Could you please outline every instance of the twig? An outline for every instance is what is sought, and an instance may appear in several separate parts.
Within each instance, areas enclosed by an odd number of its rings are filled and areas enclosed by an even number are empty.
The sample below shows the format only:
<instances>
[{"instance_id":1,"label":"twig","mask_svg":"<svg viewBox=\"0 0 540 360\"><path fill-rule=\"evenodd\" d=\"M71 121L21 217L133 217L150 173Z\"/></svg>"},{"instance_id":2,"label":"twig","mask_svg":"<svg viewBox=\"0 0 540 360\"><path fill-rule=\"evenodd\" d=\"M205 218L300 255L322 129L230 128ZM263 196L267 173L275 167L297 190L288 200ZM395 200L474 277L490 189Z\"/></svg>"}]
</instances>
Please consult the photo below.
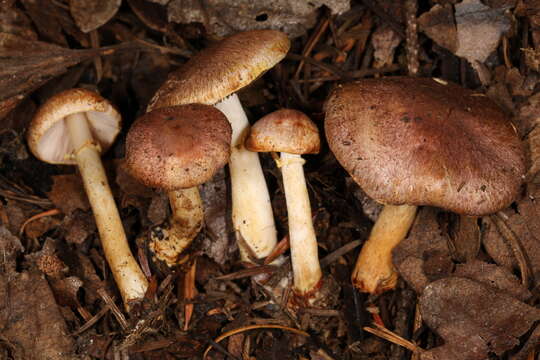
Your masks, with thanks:
<instances>
[{"instance_id":1,"label":"twig","mask_svg":"<svg viewBox=\"0 0 540 360\"><path fill-rule=\"evenodd\" d=\"M206 359L208 354L216 342L218 343L227 338L233 335L241 333L247 331L261 329L278 329L291 332L300 335L307 337L311 336L307 332L297 329L281 325L273 324L266 324L262 325L251 325L231 330L217 337L214 341L210 341L211 345L205 350L202 360Z\"/></svg>"},{"instance_id":2,"label":"twig","mask_svg":"<svg viewBox=\"0 0 540 360\"><path fill-rule=\"evenodd\" d=\"M417 4L417 0L406 0L405 3L406 25L406 44L407 60L408 70L409 76L418 76L419 66L418 53L419 49L418 40L418 26L416 14L418 5Z\"/></svg>"},{"instance_id":3,"label":"twig","mask_svg":"<svg viewBox=\"0 0 540 360\"><path fill-rule=\"evenodd\" d=\"M302 53L303 56L308 56L311 52L316 44L319 40L322 35L326 30L329 24L329 19L327 16L320 24L318 28L315 31L312 36L308 41ZM298 79L300 72L304 65L304 60L301 60L297 68L293 77L294 79Z\"/></svg>"},{"instance_id":4,"label":"twig","mask_svg":"<svg viewBox=\"0 0 540 360\"><path fill-rule=\"evenodd\" d=\"M354 240L339 248L322 259L321 258L320 264L322 268L326 267L327 266L336 260L340 257L353 250L357 247L362 243L360 240Z\"/></svg>"},{"instance_id":5,"label":"twig","mask_svg":"<svg viewBox=\"0 0 540 360\"><path fill-rule=\"evenodd\" d=\"M29 223L41 218L49 216L52 216L60 214L60 210L55 208L55 209L48 210L37 214L31 217L24 222L21 226L19 232L19 236L22 236L24 232L25 228Z\"/></svg>"},{"instance_id":6,"label":"twig","mask_svg":"<svg viewBox=\"0 0 540 360\"><path fill-rule=\"evenodd\" d=\"M76 336L89 329L90 328L102 317L110 310L110 306L106 305L95 315L91 318L77 330L72 334L72 336Z\"/></svg>"}]
</instances>

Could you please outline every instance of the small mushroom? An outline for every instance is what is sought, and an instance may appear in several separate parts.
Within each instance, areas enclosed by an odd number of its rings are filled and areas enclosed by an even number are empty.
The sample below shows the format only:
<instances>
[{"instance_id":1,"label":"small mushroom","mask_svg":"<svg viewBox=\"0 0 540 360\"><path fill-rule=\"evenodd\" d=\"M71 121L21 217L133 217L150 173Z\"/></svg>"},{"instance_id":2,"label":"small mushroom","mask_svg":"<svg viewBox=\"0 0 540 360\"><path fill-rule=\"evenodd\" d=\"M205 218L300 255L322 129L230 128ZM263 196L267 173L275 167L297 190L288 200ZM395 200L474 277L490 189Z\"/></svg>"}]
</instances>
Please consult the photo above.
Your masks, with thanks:
<instances>
[{"instance_id":1,"label":"small mushroom","mask_svg":"<svg viewBox=\"0 0 540 360\"><path fill-rule=\"evenodd\" d=\"M120 130L121 117L114 107L106 100L94 92L83 89L70 89L54 96L41 106L30 123L27 133L28 144L33 154L39 159L48 163L78 165L97 225L104 253L120 292L126 307L132 302L143 298L148 285L147 280L130 250L123 227L100 157L101 153L106 151L113 142Z\"/></svg>"},{"instance_id":2,"label":"small mushroom","mask_svg":"<svg viewBox=\"0 0 540 360\"><path fill-rule=\"evenodd\" d=\"M211 179L214 174L227 163L230 153L231 126L224 115L213 106L198 104L189 104L178 106L164 107L149 112L137 119L129 130L126 141L126 163L131 174L145 185L166 190L168 194L172 211L172 217L159 236L152 232L149 247L156 257L170 266L178 264L180 255L190 244L203 226L203 207L197 186Z\"/></svg>"},{"instance_id":3,"label":"small mushroom","mask_svg":"<svg viewBox=\"0 0 540 360\"><path fill-rule=\"evenodd\" d=\"M339 86L331 93L326 105L325 131L330 148L340 163L368 195L385 206L361 251L352 276L352 283L363 292L378 293L395 287L397 276L392 264L391 251L406 235L414 219L417 205L437 206L460 214L479 216L493 213L508 206L517 196L525 170L525 158L520 140L507 116L485 96L444 81L425 78L396 77L364 80Z\"/></svg>"},{"instance_id":4,"label":"small mushroom","mask_svg":"<svg viewBox=\"0 0 540 360\"><path fill-rule=\"evenodd\" d=\"M272 30L253 30L239 33L225 39L196 54L185 64L170 75L149 104L148 110L164 107L192 103L202 103L215 106L225 114L232 126L232 149L229 165L231 180L232 204L232 219L237 238L240 238L239 245L243 260L251 261L253 257L260 259L269 255L277 243L276 232L269 194L258 156L244 148L244 138L249 130L249 122L235 92L248 85L284 58L290 46L290 42L285 33Z\"/></svg>"},{"instance_id":5,"label":"small mushroom","mask_svg":"<svg viewBox=\"0 0 540 360\"><path fill-rule=\"evenodd\" d=\"M245 146L248 150L258 152L281 152L280 157L276 162L281 169L288 214L289 236L295 293L299 296L307 298L315 296L320 284L322 275L319 262L317 241L312 221L311 208L303 168L304 161L300 155L305 154L319 153L320 143L318 130L315 124L302 112L290 109L282 109L264 116L255 123L245 141Z\"/></svg>"}]
</instances>

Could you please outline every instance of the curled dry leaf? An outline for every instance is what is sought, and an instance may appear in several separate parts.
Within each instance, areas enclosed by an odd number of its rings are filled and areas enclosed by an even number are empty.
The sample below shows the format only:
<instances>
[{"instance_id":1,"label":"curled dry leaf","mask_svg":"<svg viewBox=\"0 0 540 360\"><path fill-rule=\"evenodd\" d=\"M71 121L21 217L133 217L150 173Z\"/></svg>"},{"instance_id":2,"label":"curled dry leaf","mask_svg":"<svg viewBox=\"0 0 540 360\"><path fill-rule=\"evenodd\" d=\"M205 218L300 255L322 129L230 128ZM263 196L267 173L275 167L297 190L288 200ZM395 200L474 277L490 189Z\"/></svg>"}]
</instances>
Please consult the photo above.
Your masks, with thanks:
<instances>
[{"instance_id":1,"label":"curled dry leaf","mask_svg":"<svg viewBox=\"0 0 540 360\"><path fill-rule=\"evenodd\" d=\"M421 357L425 359L448 360L482 360L488 358L488 354L493 353L500 356L505 352L520 344L520 337L526 333L540 317L540 310L527 305L511 296L490 286L467 279L456 277L449 277L432 283L425 288L419 302L423 319L430 328L435 331L445 340L445 344L430 350Z\"/></svg>"},{"instance_id":2,"label":"curled dry leaf","mask_svg":"<svg viewBox=\"0 0 540 360\"><path fill-rule=\"evenodd\" d=\"M509 211L505 213L505 222L508 227L514 234L525 255L526 266L530 268L533 279L540 279L540 224L537 222L540 217L540 203L536 200L540 195L540 188L538 184L528 184L528 196L525 196L517 202L517 212L513 211ZM487 231L483 239L484 246L489 255L499 264L512 267L514 269L518 269L518 263L512 249L508 243L508 239L504 238L494 225L490 223L489 231Z\"/></svg>"},{"instance_id":3,"label":"curled dry leaf","mask_svg":"<svg viewBox=\"0 0 540 360\"><path fill-rule=\"evenodd\" d=\"M121 4L121 0L70 0L70 11L77 25L83 32L87 33L98 28L110 20L117 12Z\"/></svg>"},{"instance_id":4,"label":"curled dry leaf","mask_svg":"<svg viewBox=\"0 0 540 360\"><path fill-rule=\"evenodd\" d=\"M302 35L316 23L318 9L323 5L327 7L334 13L340 14L348 10L350 6L350 2L346 0L315 0L311 1L279 0L272 1L258 0L216 0L204 7L200 1L194 0L171 0L168 4L168 20L179 23L188 23L197 22L203 24L208 32L220 36L225 36L237 32L256 29L273 29L285 32L291 37L297 37Z\"/></svg>"}]
</instances>

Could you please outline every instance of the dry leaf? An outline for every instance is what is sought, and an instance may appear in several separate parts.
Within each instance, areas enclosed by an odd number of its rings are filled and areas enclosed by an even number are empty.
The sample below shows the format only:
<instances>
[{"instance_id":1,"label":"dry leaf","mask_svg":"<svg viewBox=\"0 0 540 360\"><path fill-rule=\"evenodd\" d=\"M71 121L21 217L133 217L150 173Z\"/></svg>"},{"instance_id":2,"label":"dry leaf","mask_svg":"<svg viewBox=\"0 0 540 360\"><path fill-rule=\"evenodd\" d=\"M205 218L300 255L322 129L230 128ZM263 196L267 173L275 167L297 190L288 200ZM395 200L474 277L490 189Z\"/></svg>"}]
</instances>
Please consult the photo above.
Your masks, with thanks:
<instances>
[{"instance_id":1,"label":"dry leaf","mask_svg":"<svg viewBox=\"0 0 540 360\"><path fill-rule=\"evenodd\" d=\"M70 214L77 209L85 211L90 209L90 205L87 198L82 180L80 176L75 174L71 174L67 175L57 175L52 177L54 183L50 192L47 193L47 197L52 201L54 205L58 208L65 214Z\"/></svg>"},{"instance_id":2,"label":"dry leaf","mask_svg":"<svg viewBox=\"0 0 540 360\"><path fill-rule=\"evenodd\" d=\"M488 358L488 354L493 353L500 355L520 344L520 337L526 333L536 321L540 320L540 310L525 304L509 295L494 288L468 279L456 277L450 277L432 283L425 288L419 302L423 319L427 325L445 340L445 344L428 351L422 358L441 360L483 360Z\"/></svg>"},{"instance_id":3,"label":"dry leaf","mask_svg":"<svg viewBox=\"0 0 540 360\"><path fill-rule=\"evenodd\" d=\"M506 268L478 260L474 260L463 264L458 264L454 273L453 276L464 277L496 288L507 293L519 300L523 301L527 301L532 295L527 289L522 286L519 279Z\"/></svg>"},{"instance_id":4,"label":"dry leaf","mask_svg":"<svg viewBox=\"0 0 540 360\"><path fill-rule=\"evenodd\" d=\"M87 33L100 27L110 20L117 12L121 4L121 0L70 0L70 11L78 27L85 33Z\"/></svg>"},{"instance_id":5,"label":"dry leaf","mask_svg":"<svg viewBox=\"0 0 540 360\"><path fill-rule=\"evenodd\" d=\"M505 8L491 8L485 5L479 0L464 0L456 5L453 13L451 5L436 5L428 12L419 17L419 24L422 30L439 45L449 50L456 55L465 58L474 66L477 62L484 63L488 57L497 47L502 36L510 30L511 20L505 13Z\"/></svg>"},{"instance_id":6,"label":"dry leaf","mask_svg":"<svg viewBox=\"0 0 540 360\"><path fill-rule=\"evenodd\" d=\"M464 0L455 6L455 14L457 29L458 47L455 53L458 56L466 58L469 62L473 63L477 61L483 63L492 52L496 49L503 34L510 30L511 23L510 19L506 16L503 9L492 9L484 4L479 0Z\"/></svg>"},{"instance_id":7,"label":"dry leaf","mask_svg":"<svg viewBox=\"0 0 540 360\"><path fill-rule=\"evenodd\" d=\"M59 360L69 358L74 358L75 344L69 333L66 325L47 282L43 277L36 273L25 272L14 276L7 277L5 273L0 273L0 331L2 338L9 342L15 359L34 359L37 353L41 359Z\"/></svg>"},{"instance_id":8,"label":"dry leaf","mask_svg":"<svg viewBox=\"0 0 540 360\"><path fill-rule=\"evenodd\" d=\"M433 281L448 276L453 269L453 265L447 245L447 239L437 221L437 214L439 210L431 207L424 207L419 210L413 225L407 238L402 241L393 251L393 262L401 276L417 293L421 293L426 286Z\"/></svg>"},{"instance_id":9,"label":"dry leaf","mask_svg":"<svg viewBox=\"0 0 540 360\"><path fill-rule=\"evenodd\" d=\"M169 21L180 23L188 23L197 22L203 24L208 32L220 36L225 36L237 32L255 29L274 29L284 31L291 37L297 37L302 35L315 24L319 8L324 5L330 9L333 13L340 14L348 10L350 6L349 0L316 0L308 1L286 0L277 0L269 2L264 0L216 0L203 7L201 2L197 0L171 0L168 4L168 17Z\"/></svg>"},{"instance_id":10,"label":"dry leaf","mask_svg":"<svg viewBox=\"0 0 540 360\"><path fill-rule=\"evenodd\" d=\"M455 53L458 47L457 36L457 31L455 23L454 13L452 5L447 4L442 6L438 5L433 6L429 11L421 15L418 19L418 23L422 31L439 45Z\"/></svg>"},{"instance_id":11,"label":"dry leaf","mask_svg":"<svg viewBox=\"0 0 540 360\"><path fill-rule=\"evenodd\" d=\"M96 226L95 221L93 215L87 212L77 210L67 215L64 218L63 228L65 232L64 238L68 243L81 244L92 234L96 232Z\"/></svg>"}]
</instances>

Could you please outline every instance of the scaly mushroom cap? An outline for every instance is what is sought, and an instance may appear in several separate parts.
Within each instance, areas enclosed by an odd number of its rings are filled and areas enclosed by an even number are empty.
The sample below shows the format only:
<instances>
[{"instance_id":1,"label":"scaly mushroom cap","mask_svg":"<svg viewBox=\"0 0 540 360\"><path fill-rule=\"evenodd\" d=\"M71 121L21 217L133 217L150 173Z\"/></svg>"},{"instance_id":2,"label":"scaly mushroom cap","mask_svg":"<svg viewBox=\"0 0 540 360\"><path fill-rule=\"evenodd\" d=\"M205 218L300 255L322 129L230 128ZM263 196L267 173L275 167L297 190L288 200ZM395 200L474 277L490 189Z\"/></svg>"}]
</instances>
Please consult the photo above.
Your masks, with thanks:
<instances>
[{"instance_id":1,"label":"scaly mushroom cap","mask_svg":"<svg viewBox=\"0 0 540 360\"><path fill-rule=\"evenodd\" d=\"M187 188L199 185L211 179L214 174L227 163L230 156L231 127L225 116L218 110L212 106L199 104L189 104L177 106L161 108L147 113L136 120L129 131L126 140L126 163L131 174L147 186L161 188L169 191L182 188Z\"/></svg>"},{"instance_id":2,"label":"scaly mushroom cap","mask_svg":"<svg viewBox=\"0 0 540 360\"><path fill-rule=\"evenodd\" d=\"M340 163L368 195L381 203L392 204L430 205L469 215L482 215L495 212L509 205L517 195L525 170L525 158L520 140L507 116L485 96L449 83L445 85L429 78L416 78L397 77L365 80L338 86L331 94L326 105L325 131L331 149Z\"/></svg>"},{"instance_id":3,"label":"scaly mushroom cap","mask_svg":"<svg viewBox=\"0 0 540 360\"><path fill-rule=\"evenodd\" d=\"M229 37L198 53L177 70L169 74L167 81L160 87L148 106L148 111L158 108L191 103L200 103L212 105L249 84L263 73L283 59L290 47L290 42L286 34L273 30L253 30L239 33Z\"/></svg>"},{"instance_id":4,"label":"scaly mushroom cap","mask_svg":"<svg viewBox=\"0 0 540 360\"><path fill-rule=\"evenodd\" d=\"M284 152L292 154L309 154L318 153L320 148L320 140L317 126L303 113L299 111L291 109L280 109L269 114L261 118L252 126L249 134L245 142L245 146L248 150L258 152Z\"/></svg>"},{"instance_id":5,"label":"scaly mushroom cap","mask_svg":"<svg viewBox=\"0 0 540 360\"><path fill-rule=\"evenodd\" d=\"M42 161L54 164L76 164L75 160L72 156L74 151L64 119L66 116L78 113L85 113L93 136L95 141L99 143L102 152L106 151L114 141L121 128L121 116L109 102L96 93L85 89L78 88L64 91L55 95L39 108L31 122L27 131L27 142L33 154Z\"/></svg>"}]
</instances>

